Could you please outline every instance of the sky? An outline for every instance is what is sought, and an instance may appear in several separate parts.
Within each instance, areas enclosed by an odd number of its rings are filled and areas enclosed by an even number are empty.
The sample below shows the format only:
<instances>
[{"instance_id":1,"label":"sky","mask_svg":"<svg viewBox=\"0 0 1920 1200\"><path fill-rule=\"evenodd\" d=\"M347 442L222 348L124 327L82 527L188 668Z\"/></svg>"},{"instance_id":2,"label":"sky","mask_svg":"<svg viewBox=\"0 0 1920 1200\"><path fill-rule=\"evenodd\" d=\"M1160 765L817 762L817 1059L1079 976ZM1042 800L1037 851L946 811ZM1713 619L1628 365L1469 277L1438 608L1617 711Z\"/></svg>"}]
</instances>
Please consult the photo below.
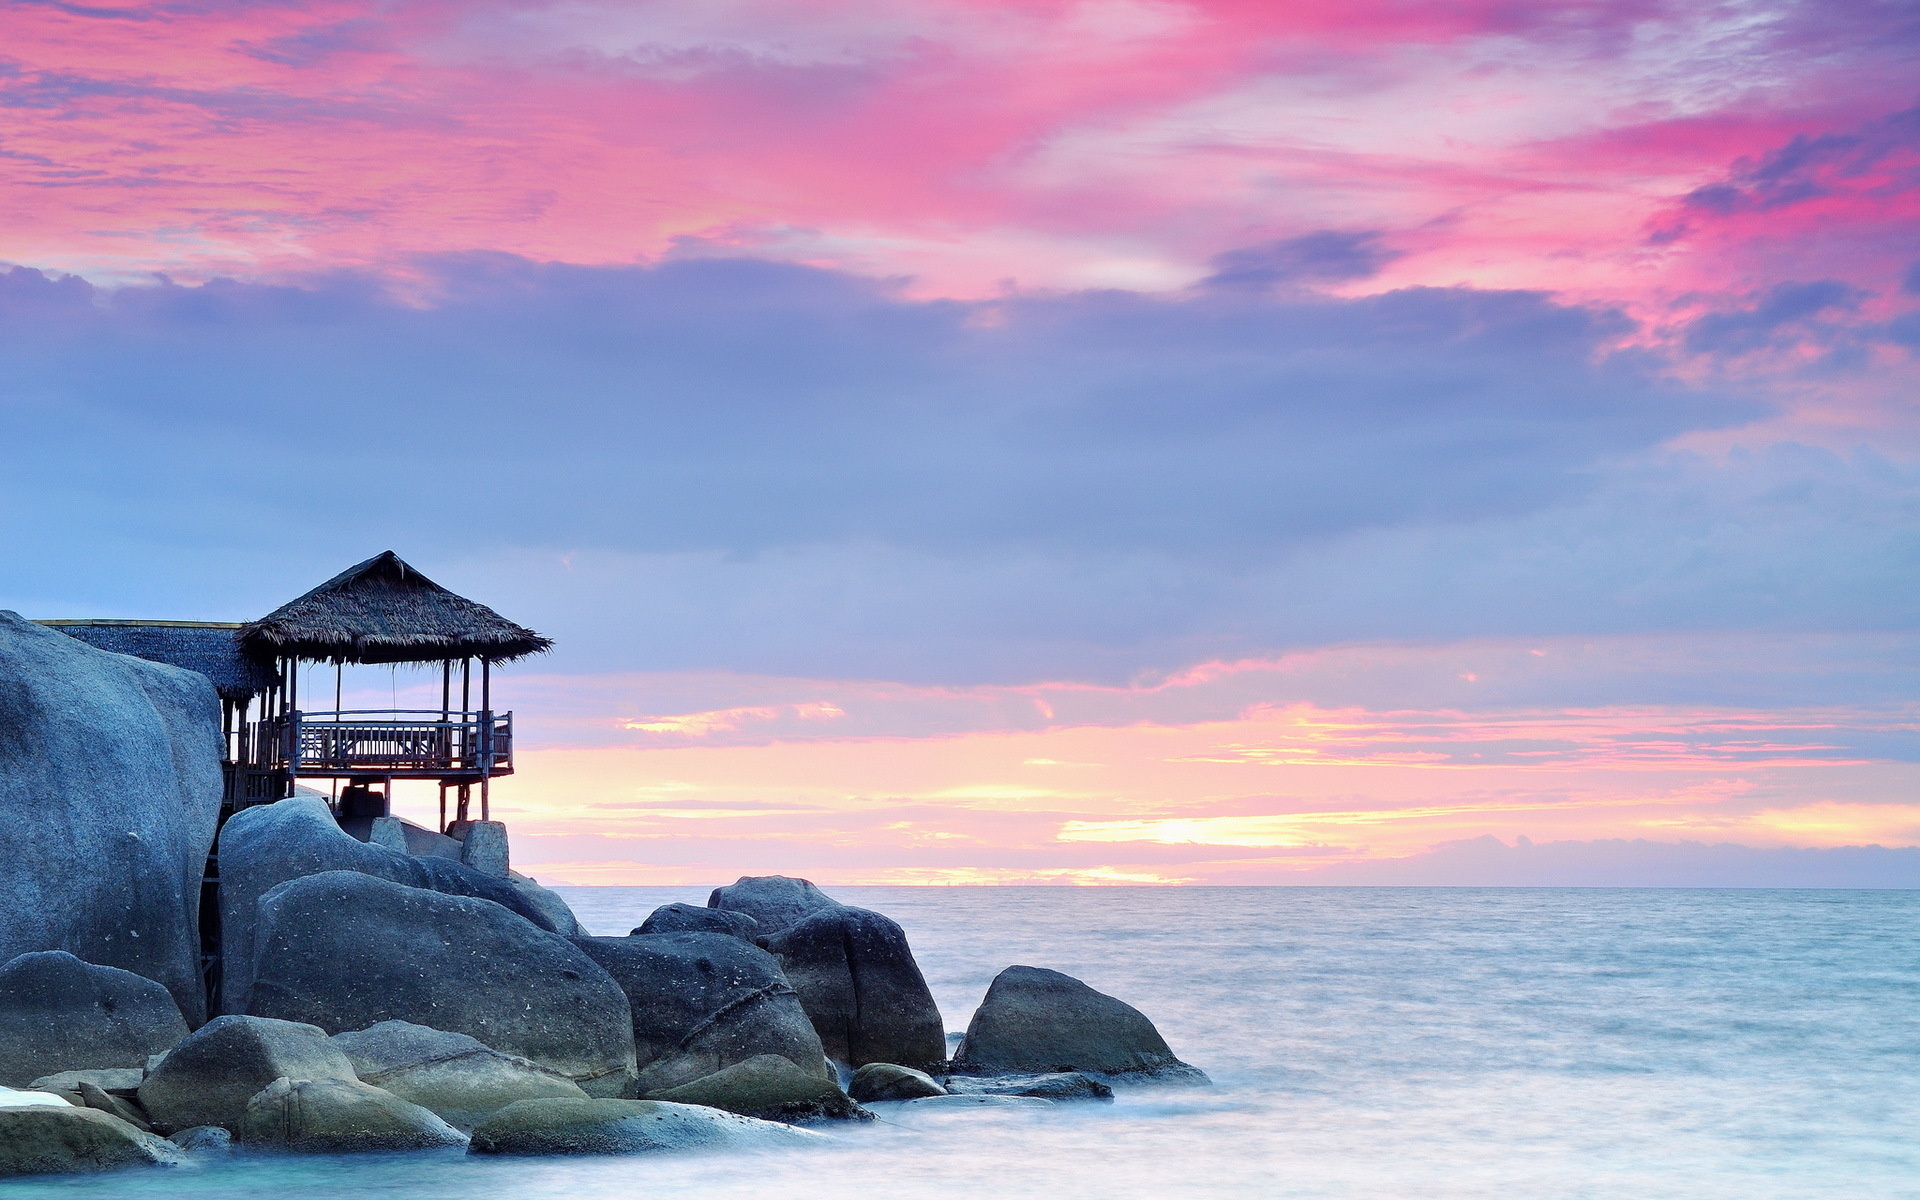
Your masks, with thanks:
<instances>
[{"instance_id":1,"label":"sky","mask_svg":"<svg viewBox=\"0 0 1920 1200\"><path fill-rule=\"evenodd\" d=\"M28 616L247 620L384 548L558 642L499 676L520 727L519 772L495 791L520 867L549 882L702 884L776 871L833 883L1920 885L1920 10L1908 3L1429 0L561 0L9 1L0 16L0 605ZM425 676L366 668L348 686L366 702L425 687Z\"/></svg>"}]
</instances>

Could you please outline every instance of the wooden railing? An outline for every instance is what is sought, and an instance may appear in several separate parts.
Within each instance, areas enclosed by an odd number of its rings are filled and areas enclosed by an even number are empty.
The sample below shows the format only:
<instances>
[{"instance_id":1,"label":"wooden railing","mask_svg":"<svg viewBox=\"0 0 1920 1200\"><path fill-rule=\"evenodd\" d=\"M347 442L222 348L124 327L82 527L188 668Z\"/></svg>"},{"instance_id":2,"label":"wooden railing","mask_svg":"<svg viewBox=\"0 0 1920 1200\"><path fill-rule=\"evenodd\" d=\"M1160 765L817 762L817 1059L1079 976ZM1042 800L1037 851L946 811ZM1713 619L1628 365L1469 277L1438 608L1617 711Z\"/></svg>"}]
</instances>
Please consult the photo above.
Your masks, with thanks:
<instances>
[{"instance_id":1,"label":"wooden railing","mask_svg":"<svg viewBox=\"0 0 1920 1200\"><path fill-rule=\"evenodd\" d=\"M362 710L333 712L293 712L254 724L255 767L285 772L290 778L368 776L449 780L477 780L512 773L512 714L481 711L442 713L437 710Z\"/></svg>"}]
</instances>

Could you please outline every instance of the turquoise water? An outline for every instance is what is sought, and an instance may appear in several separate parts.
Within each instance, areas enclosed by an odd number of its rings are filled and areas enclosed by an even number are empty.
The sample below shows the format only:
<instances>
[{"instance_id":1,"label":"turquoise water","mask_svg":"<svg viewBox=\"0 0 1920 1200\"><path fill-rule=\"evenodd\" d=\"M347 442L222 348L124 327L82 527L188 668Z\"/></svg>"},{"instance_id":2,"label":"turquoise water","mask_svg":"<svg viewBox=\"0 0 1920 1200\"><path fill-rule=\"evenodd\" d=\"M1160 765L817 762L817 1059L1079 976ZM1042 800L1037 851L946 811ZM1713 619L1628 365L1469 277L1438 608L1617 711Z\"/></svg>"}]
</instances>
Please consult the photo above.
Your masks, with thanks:
<instances>
[{"instance_id":1,"label":"turquoise water","mask_svg":"<svg viewBox=\"0 0 1920 1200\"><path fill-rule=\"evenodd\" d=\"M241 1159L206 1169L0 1185L0 1196L477 1200L816 1197L1192 1197L1441 1200L1920 1198L1920 892L1420 889L830 888L837 898L886 912L905 925L951 1030L960 1030L996 970L1016 962L1064 969L1151 1015L1179 1055L1213 1074L1217 1089L1125 1092L1115 1105L953 1113L841 1132L827 1148L761 1156L479 1162L455 1154L346 1159ZM659 902L704 899L704 889L564 889L594 932L623 934Z\"/></svg>"}]
</instances>

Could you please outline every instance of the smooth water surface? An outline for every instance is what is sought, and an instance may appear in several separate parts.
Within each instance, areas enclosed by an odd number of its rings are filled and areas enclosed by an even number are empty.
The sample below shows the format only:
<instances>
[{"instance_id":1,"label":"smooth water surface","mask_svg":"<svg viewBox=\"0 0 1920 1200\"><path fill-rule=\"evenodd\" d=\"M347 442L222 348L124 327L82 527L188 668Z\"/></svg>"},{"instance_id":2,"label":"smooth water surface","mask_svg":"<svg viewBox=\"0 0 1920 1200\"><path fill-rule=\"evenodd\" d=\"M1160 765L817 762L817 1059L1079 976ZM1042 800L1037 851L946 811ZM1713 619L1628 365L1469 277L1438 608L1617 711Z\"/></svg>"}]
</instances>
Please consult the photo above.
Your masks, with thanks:
<instances>
[{"instance_id":1,"label":"smooth water surface","mask_svg":"<svg viewBox=\"0 0 1920 1200\"><path fill-rule=\"evenodd\" d=\"M0 1197L413 1198L417 1200L816 1197L1170 1197L1562 1200L1918 1198L1920 1181L1920 892L1257 888L833 888L835 897L887 913L904 924L951 1030L961 1030L994 973L1014 962L1062 969L1145 1010L1181 1057L1212 1073L1218 1088L1124 1091L1118 1103L1011 1112L965 1112L839 1131L826 1148L764 1156L488 1161L441 1153L349 1159L254 1158L180 1171L0 1184ZM701 888L562 888L594 933L624 934L660 902L705 902Z\"/></svg>"}]
</instances>

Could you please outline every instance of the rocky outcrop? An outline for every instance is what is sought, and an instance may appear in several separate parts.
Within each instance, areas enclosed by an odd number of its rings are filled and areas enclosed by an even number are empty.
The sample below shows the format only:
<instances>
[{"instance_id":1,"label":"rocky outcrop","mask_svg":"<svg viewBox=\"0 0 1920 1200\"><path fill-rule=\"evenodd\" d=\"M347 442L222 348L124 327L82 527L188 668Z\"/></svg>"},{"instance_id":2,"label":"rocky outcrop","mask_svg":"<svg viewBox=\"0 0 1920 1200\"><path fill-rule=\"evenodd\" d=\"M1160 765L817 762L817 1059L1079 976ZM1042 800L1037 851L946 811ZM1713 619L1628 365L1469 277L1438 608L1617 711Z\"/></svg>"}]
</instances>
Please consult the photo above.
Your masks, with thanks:
<instances>
[{"instance_id":1,"label":"rocky outcrop","mask_svg":"<svg viewBox=\"0 0 1920 1200\"><path fill-rule=\"evenodd\" d=\"M778 959L808 1014L829 1057L855 1068L872 1062L894 1063L925 1070L941 1070L946 1058L944 1026L928 986L914 960L901 926L884 916L861 908L837 905L813 912L763 942Z\"/></svg>"},{"instance_id":2,"label":"rocky outcrop","mask_svg":"<svg viewBox=\"0 0 1920 1200\"><path fill-rule=\"evenodd\" d=\"M614 938L579 938L575 943L613 977L630 1002L640 1094L685 1083L761 1054L780 1054L808 1073L829 1077L818 1036L777 961L770 954L732 936L714 933L676 933Z\"/></svg>"},{"instance_id":3,"label":"rocky outcrop","mask_svg":"<svg viewBox=\"0 0 1920 1200\"><path fill-rule=\"evenodd\" d=\"M77 1069L142 1067L151 1054L163 1052L188 1035L188 1027L173 995L162 984L125 970L88 963L63 950L20 954L0 968L0 1085L20 1087L44 1075Z\"/></svg>"},{"instance_id":4,"label":"rocky outcrop","mask_svg":"<svg viewBox=\"0 0 1920 1200\"><path fill-rule=\"evenodd\" d=\"M296 1080L281 1077L249 1100L238 1134L240 1143L254 1147L305 1153L414 1150L463 1145L467 1138L435 1114L371 1084L348 1080Z\"/></svg>"},{"instance_id":5,"label":"rocky outcrop","mask_svg":"<svg viewBox=\"0 0 1920 1200\"><path fill-rule=\"evenodd\" d=\"M164 985L190 1023L204 1017L198 926L200 886L222 796L220 709L212 685L196 673L99 650L10 612L0 611L0 825L7 829L7 869L0 873L0 961L28 951L65 950L87 962L121 968Z\"/></svg>"},{"instance_id":6,"label":"rocky outcrop","mask_svg":"<svg viewBox=\"0 0 1920 1200\"><path fill-rule=\"evenodd\" d=\"M759 936L772 936L817 911L837 907L837 903L808 880L775 875L764 877L741 877L735 884L714 889L709 898L708 908L743 913L755 919Z\"/></svg>"},{"instance_id":7,"label":"rocky outcrop","mask_svg":"<svg viewBox=\"0 0 1920 1200\"><path fill-rule=\"evenodd\" d=\"M362 1031L339 1034L332 1039L351 1061L360 1079L427 1109L458 1128L469 1129L491 1113L519 1100L542 1098L589 1098L570 1078L527 1059L495 1051L468 1035L446 1032L398 1020L382 1022Z\"/></svg>"},{"instance_id":8,"label":"rocky outcrop","mask_svg":"<svg viewBox=\"0 0 1920 1200\"><path fill-rule=\"evenodd\" d=\"M762 1121L705 1107L637 1100L524 1100L495 1113L474 1130L469 1148L473 1154L523 1155L629 1154L697 1150L753 1150L823 1144L824 1136L778 1123Z\"/></svg>"},{"instance_id":9,"label":"rocky outcrop","mask_svg":"<svg viewBox=\"0 0 1920 1200\"><path fill-rule=\"evenodd\" d=\"M238 1129L252 1097L279 1078L356 1080L352 1065L318 1026L252 1016L226 1015L215 1019L178 1044L150 1071L139 1089L138 1098L159 1130L170 1132L202 1125Z\"/></svg>"},{"instance_id":10,"label":"rocky outcrop","mask_svg":"<svg viewBox=\"0 0 1920 1200\"><path fill-rule=\"evenodd\" d=\"M759 1055L697 1080L672 1088L647 1093L646 1099L704 1106L752 1117L791 1124L804 1124L835 1120L870 1120L874 1118L833 1082L801 1069L780 1055Z\"/></svg>"},{"instance_id":11,"label":"rocky outcrop","mask_svg":"<svg viewBox=\"0 0 1920 1200\"><path fill-rule=\"evenodd\" d=\"M186 1161L185 1153L171 1143L104 1112L62 1104L58 1106L0 1107L0 1178L36 1175L90 1173L144 1166L176 1166Z\"/></svg>"},{"instance_id":12,"label":"rocky outcrop","mask_svg":"<svg viewBox=\"0 0 1920 1200\"><path fill-rule=\"evenodd\" d=\"M1016 964L1000 973L993 981L954 1058L954 1075L1082 1071L1119 1078L1173 1082L1207 1082L1203 1073L1177 1059L1150 1020L1133 1007L1060 972Z\"/></svg>"},{"instance_id":13,"label":"rocky outcrop","mask_svg":"<svg viewBox=\"0 0 1920 1200\"><path fill-rule=\"evenodd\" d=\"M851 1079L847 1091L852 1098L863 1103L907 1100L946 1095L948 1089L925 1072L895 1064L871 1063L860 1068Z\"/></svg>"},{"instance_id":14,"label":"rocky outcrop","mask_svg":"<svg viewBox=\"0 0 1920 1200\"><path fill-rule=\"evenodd\" d=\"M514 912L539 929L554 933L567 930L547 905L530 901L510 880L488 876L458 862L436 856L419 857L360 841L341 829L321 799L305 795L242 810L229 819L219 836L223 957L222 1008L230 1013L251 1011L248 994L252 983L259 903L268 892L285 882L330 871L351 871L409 887L487 900Z\"/></svg>"},{"instance_id":15,"label":"rocky outcrop","mask_svg":"<svg viewBox=\"0 0 1920 1200\"><path fill-rule=\"evenodd\" d=\"M258 1015L308 1022L338 1034L396 1020L469 1035L492 1049L532 1060L569 1077L591 1096L629 1095L634 1073L633 1019L626 994L610 975L567 939L541 929L492 901L406 886L352 871L328 871L283 883L261 898L249 1008Z\"/></svg>"},{"instance_id":16,"label":"rocky outcrop","mask_svg":"<svg viewBox=\"0 0 1920 1200\"><path fill-rule=\"evenodd\" d=\"M639 927L630 932L634 936L681 932L707 932L731 935L752 942L759 929L758 921L746 913L714 908L707 908L681 903L672 903L655 909Z\"/></svg>"}]
</instances>

